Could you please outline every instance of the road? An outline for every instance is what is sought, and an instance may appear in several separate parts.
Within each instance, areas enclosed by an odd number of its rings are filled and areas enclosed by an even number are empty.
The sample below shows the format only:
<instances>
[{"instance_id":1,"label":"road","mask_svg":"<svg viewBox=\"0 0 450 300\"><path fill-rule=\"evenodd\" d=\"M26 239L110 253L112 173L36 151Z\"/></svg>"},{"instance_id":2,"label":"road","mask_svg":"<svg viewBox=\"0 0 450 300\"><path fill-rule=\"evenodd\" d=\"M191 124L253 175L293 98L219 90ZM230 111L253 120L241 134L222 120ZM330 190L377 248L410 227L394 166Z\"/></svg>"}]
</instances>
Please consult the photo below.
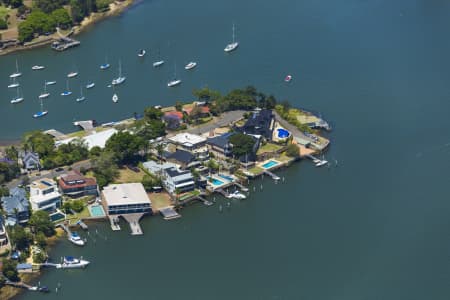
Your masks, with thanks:
<instances>
[{"instance_id":1,"label":"road","mask_svg":"<svg viewBox=\"0 0 450 300\"><path fill-rule=\"evenodd\" d=\"M188 129L187 132L194 134L203 134L208 132L216 128L226 126L233 122L234 122L242 118L245 111L241 110L235 110L237 111L232 111L223 113L222 115L216 118L216 122L204 124L205 125L196 126L198 127Z\"/></svg>"}]
</instances>

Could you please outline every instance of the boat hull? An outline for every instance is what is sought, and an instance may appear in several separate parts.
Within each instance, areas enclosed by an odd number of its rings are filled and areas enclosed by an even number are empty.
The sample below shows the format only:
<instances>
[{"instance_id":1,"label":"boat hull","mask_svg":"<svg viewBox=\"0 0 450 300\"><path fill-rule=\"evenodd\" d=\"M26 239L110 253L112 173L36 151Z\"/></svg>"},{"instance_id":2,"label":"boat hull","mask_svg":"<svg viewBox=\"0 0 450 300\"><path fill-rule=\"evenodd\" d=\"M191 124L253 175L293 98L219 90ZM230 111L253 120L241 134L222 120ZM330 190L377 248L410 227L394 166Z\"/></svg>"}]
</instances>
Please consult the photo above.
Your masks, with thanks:
<instances>
[{"instance_id":1,"label":"boat hull","mask_svg":"<svg viewBox=\"0 0 450 300\"><path fill-rule=\"evenodd\" d=\"M224 49L225 52L231 52L237 49L239 45L237 42L236 43L232 43L227 45Z\"/></svg>"},{"instance_id":2,"label":"boat hull","mask_svg":"<svg viewBox=\"0 0 450 300\"><path fill-rule=\"evenodd\" d=\"M181 80L175 80L170 82L166 85L169 87L174 87L180 84L181 84Z\"/></svg>"}]
</instances>

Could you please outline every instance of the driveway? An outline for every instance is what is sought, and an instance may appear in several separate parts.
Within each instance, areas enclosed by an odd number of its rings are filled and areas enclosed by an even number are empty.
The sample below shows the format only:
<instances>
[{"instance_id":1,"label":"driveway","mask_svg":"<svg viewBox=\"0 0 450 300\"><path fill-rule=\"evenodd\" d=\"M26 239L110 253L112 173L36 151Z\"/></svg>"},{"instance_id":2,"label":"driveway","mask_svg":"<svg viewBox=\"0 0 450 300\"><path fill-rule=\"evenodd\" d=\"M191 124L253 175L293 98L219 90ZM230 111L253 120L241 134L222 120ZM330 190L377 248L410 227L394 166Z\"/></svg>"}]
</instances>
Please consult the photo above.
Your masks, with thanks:
<instances>
[{"instance_id":1,"label":"driveway","mask_svg":"<svg viewBox=\"0 0 450 300\"><path fill-rule=\"evenodd\" d=\"M202 125L198 126L197 127L188 129L187 132L194 134L198 134L198 135L206 133L216 128L226 126L242 118L245 111L241 110L235 110L237 111L232 111L226 112L220 115L219 117L215 118L215 122Z\"/></svg>"}]
</instances>

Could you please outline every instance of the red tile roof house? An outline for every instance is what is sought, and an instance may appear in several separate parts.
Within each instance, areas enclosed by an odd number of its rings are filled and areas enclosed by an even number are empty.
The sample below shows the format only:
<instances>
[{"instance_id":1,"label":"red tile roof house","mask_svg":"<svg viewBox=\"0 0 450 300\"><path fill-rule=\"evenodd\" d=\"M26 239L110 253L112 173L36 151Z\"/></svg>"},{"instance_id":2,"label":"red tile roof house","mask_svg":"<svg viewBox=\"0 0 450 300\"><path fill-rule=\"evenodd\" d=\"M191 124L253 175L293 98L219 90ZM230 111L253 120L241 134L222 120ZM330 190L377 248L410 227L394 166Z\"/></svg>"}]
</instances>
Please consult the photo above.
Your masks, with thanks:
<instances>
[{"instance_id":1,"label":"red tile roof house","mask_svg":"<svg viewBox=\"0 0 450 300\"><path fill-rule=\"evenodd\" d=\"M188 106L190 107L185 107L183 108L183 112L187 114L186 115L190 116L194 108L199 107L201 112L199 116L197 117L206 117L210 115L210 110L208 106Z\"/></svg>"},{"instance_id":2,"label":"red tile roof house","mask_svg":"<svg viewBox=\"0 0 450 300\"><path fill-rule=\"evenodd\" d=\"M97 183L95 178L87 178L82 175L77 171L73 170L61 176L58 182L62 193L72 197L79 197L89 195L97 195Z\"/></svg>"}]
</instances>

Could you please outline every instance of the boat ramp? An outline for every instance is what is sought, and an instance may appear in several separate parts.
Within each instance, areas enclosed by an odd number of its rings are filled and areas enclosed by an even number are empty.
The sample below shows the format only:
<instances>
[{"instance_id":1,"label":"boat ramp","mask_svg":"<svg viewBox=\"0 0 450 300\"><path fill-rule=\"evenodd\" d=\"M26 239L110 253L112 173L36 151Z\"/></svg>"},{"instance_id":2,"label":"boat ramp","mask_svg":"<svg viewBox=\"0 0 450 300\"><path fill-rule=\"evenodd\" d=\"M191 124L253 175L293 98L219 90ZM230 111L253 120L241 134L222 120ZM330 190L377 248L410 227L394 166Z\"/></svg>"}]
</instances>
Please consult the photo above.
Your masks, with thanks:
<instances>
[{"instance_id":1,"label":"boat ramp","mask_svg":"<svg viewBox=\"0 0 450 300\"><path fill-rule=\"evenodd\" d=\"M72 123L76 126L80 126L84 131L88 132L92 132L94 129L94 120L88 120L84 121L76 121Z\"/></svg>"},{"instance_id":2,"label":"boat ramp","mask_svg":"<svg viewBox=\"0 0 450 300\"><path fill-rule=\"evenodd\" d=\"M64 51L70 48L80 45L81 43L80 41L67 37L65 37L61 36L61 37L52 43L51 47L53 50L60 51Z\"/></svg>"},{"instance_id":3,"label":"boat ramp","mask_svg":"<svg viewBox=\"0 0 450 300\"><path fill-rule=\"evenodd\" d=\"M50 129L45 131L44 132L44 133L52 136L56 139L58 140L62 140L67 138L67 136L63 133L54 129Z\"/></svg>"}]
</instances>

